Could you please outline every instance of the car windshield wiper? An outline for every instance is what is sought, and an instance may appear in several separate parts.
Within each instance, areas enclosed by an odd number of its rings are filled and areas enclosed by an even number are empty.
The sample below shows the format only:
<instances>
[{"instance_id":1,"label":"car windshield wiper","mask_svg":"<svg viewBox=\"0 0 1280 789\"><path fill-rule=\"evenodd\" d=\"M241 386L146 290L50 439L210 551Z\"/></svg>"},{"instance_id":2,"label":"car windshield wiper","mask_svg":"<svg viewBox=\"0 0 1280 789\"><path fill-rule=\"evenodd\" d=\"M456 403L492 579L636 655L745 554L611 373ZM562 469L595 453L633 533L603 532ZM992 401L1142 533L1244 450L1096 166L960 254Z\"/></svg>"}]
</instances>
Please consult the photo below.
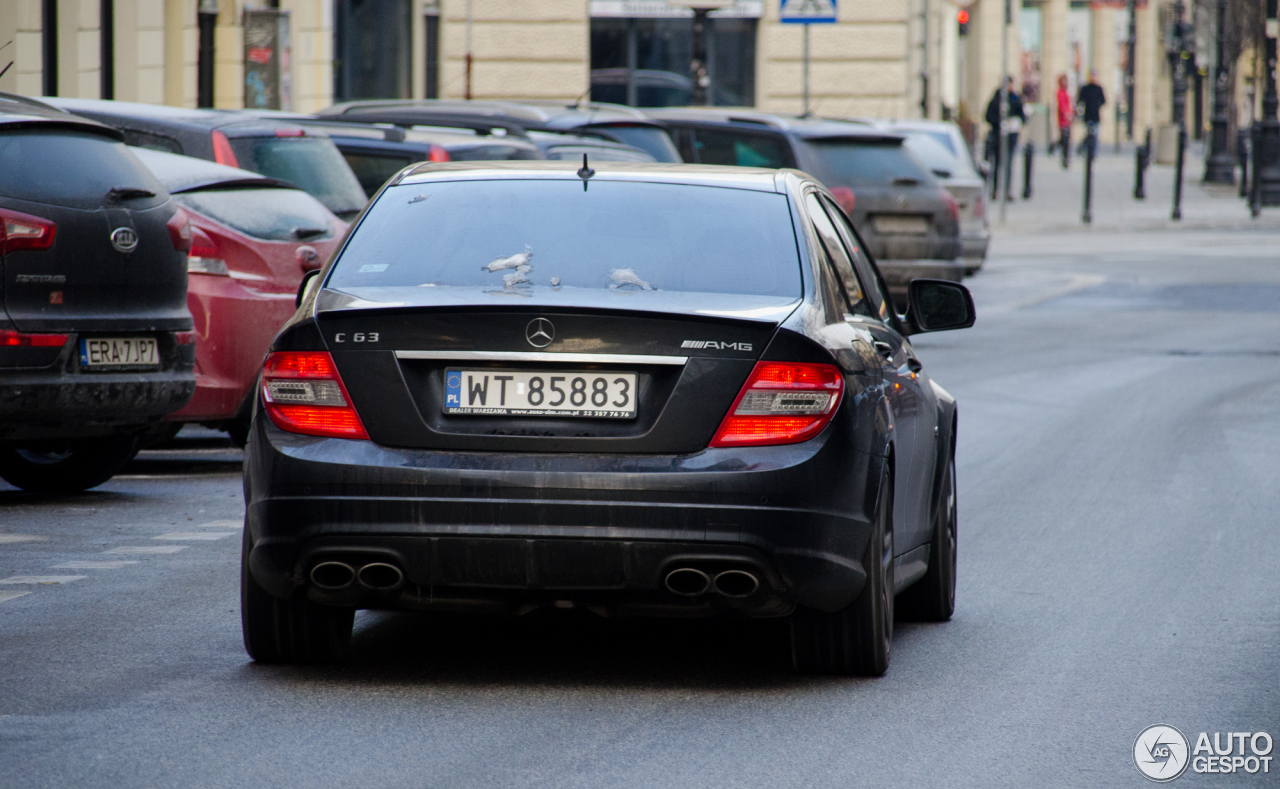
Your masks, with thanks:
<instances>
[{"instance_id":1,"label":"car windshield wiper","mask_svg":"<svg viewBox=\"0 0 1280 789\"><path fill-rule=\"evenodd\" d=\"M296 227L293 232L296 239L303 240L313 238L325 234L329 228Z\"/></svg>"},{"instance_id":2,"label":"car windshield wiper","mask_svg":"<svg viewBox=\"0 0 1280 789\"><path fill-rule=\"evenodd\" d=\"M155 197L155 193L145 189L133 187L114 187L108 192L107 197L108 202L118 202L124 200Z\"/></svg>"},{"instance_id":3,"label":"car windshield wiper","mask_svg":"<svg viewBox=\"0 0 1280 789\"><path fill-rule=\"evenodd\" d=\"M920 184L919 179L908 177L893 178L892 185L897 186L915 186Z\"/></svg>"}]
</instances>

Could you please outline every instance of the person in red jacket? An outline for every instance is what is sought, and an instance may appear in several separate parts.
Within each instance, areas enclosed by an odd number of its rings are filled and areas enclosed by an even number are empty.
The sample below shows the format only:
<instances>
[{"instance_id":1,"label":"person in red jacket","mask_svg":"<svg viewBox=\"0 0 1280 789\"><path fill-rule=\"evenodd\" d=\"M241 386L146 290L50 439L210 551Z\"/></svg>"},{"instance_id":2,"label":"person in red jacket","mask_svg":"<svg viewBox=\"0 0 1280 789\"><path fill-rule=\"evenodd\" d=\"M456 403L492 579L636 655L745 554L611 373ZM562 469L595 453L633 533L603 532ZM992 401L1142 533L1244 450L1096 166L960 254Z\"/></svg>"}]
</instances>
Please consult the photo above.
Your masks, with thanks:
<instances>
[{"instance_id":1,"label":"person in red jacket","mask_svg":"<svg viewBox=\"0 0 1280 789\"><path fill-rule=\"evenodd\" d=\"M1065 74L1058 77L1058 89L1056 94L1057 104L1057 117L1060 136L1059 144L1062 150L1062 168L1067 170L1069 163L1071 127L1074 117L1073 102L1068 90L1068 81Z\"/></svg>"}]
</instances>

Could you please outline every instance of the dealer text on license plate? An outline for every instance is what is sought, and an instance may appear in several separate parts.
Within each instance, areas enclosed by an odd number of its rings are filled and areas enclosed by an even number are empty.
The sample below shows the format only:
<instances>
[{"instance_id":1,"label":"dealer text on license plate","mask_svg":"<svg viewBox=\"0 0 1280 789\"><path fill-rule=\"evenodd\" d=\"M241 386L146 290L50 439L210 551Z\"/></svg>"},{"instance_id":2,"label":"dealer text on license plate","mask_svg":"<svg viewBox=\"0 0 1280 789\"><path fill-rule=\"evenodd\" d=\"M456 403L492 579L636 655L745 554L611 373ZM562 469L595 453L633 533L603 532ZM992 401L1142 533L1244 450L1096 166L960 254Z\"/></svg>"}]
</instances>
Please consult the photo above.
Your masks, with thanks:
<instances>
[{"instance_id":1,"label":"dealer text on license plate","mask_svg":"<svg viewBox=\"0 0 1280 789\"><path fill-rule=\"evenodd\" d=\"M634 418L636 414L636 374L627 372L593 372L482 370L446 369L445 374L445 394L444 413L454 415L589 417L598 418Z\"/></svg>"},{"instance_id":2,"label":"dealer text on license plate","mask_svg":"<svg viewBox=\"0 0 1280 789\"><path fill-rule=\"evenodd\" d=\"M156 338L89 338L81 339L80 344L81 366L88 367L129 366L142 366L159 367L159 360Z\"/></svg>"}]
</instances>

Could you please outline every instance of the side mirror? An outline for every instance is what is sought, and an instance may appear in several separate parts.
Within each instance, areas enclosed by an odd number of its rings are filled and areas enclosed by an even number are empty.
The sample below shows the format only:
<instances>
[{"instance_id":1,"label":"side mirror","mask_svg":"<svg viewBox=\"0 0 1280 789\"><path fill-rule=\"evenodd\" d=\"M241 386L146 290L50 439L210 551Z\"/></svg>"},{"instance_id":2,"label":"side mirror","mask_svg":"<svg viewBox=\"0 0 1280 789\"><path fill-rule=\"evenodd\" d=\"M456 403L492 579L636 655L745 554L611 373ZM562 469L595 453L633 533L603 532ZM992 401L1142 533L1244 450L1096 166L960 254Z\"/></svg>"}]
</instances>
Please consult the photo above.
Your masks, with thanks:
<instances>
[{"instance_id":1,"label":"side mirror","mask_svg":"<svg viewBox=\"0 0 1280 789\"><path fill-rule=\"evenodd\" d=\"M965 286L951 281L932 279L914 279L909 284L909 308L908 317L914 333L918 333L968 328L974 324L976 317L975 307L971 295Z\"/></svg>"},{"instance_id":2,"label":"side mirror","mask_svg":"<svg viewBox=\"0 0 1280 789\"><path fill-rule=\"evenodd\" d=\"M303 301L309 296L314 284L318 282L317 277L321 273L319 269L312 269L304 273L295 300L295 308L300 307Z\"/></svg>"}]
</instances>

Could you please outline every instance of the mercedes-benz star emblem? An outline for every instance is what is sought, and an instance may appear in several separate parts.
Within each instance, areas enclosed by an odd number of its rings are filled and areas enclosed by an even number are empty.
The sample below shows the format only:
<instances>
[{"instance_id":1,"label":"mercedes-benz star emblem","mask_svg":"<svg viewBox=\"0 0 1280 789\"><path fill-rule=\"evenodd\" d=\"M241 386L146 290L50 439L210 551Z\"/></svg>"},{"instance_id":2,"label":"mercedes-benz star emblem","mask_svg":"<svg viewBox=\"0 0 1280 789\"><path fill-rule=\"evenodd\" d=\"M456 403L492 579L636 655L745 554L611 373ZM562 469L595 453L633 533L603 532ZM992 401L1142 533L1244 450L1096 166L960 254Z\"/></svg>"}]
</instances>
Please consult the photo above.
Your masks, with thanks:
<instances>
[{"instance_id":1,"label":"mercedes-benz star emblem","mask_svg":"<svg viewBox=\"0 0 1280 789\"><path fill-rule=\"evenodd\" d=\"M526 327L526 339L533 347L542 348L547 346L555 339L555 327L548 319L539 317L532 320Z\"/></svg>"},{"instance_id":2,"label":"mercedes-benz star emblem","mask_svg":"<svg viewBox=\"0 0 1280 789\"><path fill-rule=\"evenodd\" d=\"M119 252L128 254L134 251L137 247L139 243L139 236L132 228L126 227L118 227L111 234L110 239L113 246Z\"/></svg>"}]
</instances>

